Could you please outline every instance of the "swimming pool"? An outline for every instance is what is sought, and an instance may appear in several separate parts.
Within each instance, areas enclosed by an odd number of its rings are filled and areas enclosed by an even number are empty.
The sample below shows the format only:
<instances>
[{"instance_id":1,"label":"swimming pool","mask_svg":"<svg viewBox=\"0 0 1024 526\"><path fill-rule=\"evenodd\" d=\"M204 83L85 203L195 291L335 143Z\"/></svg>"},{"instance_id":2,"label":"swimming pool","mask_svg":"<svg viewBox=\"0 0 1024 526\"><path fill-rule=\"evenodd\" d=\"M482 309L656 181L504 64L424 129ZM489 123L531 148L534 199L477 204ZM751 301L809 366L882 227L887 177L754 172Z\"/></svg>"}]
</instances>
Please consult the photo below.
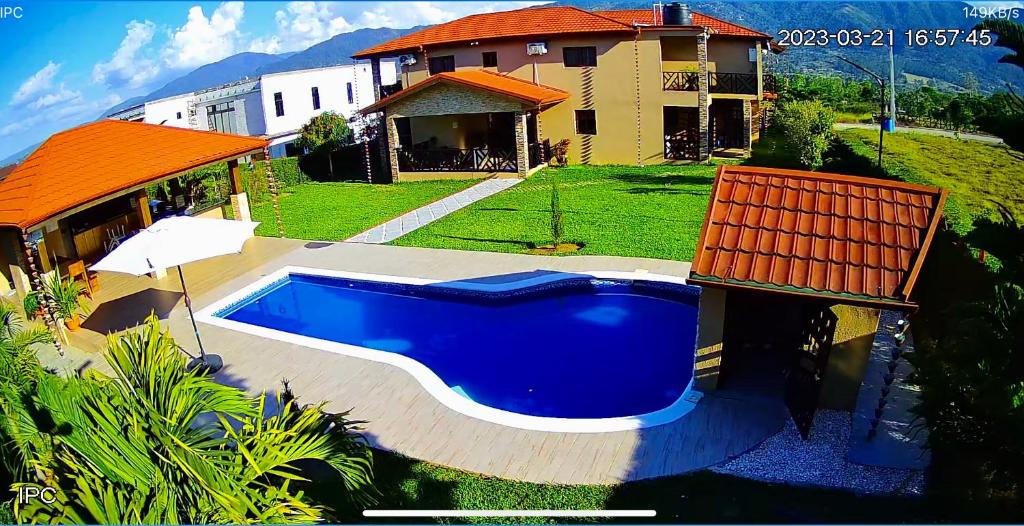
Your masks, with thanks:
<instances>
[{"instance_id":1,"label":"swimming pool","mask_svg":"<svg viewBox=\"0 0 1024 526\"><path fill-rule=\"evenodd\" d=\"M272 338L397 365L411 372L441 403L474 417L513 426L540 430L590 432L642 428L674 420L692 408L697 398L690 388L693 369L699 289L684 285L679 278L629 273L542 274L496 282L445 282L287 267L200 311L200 321Z\"/></svg>"}]
</instances>

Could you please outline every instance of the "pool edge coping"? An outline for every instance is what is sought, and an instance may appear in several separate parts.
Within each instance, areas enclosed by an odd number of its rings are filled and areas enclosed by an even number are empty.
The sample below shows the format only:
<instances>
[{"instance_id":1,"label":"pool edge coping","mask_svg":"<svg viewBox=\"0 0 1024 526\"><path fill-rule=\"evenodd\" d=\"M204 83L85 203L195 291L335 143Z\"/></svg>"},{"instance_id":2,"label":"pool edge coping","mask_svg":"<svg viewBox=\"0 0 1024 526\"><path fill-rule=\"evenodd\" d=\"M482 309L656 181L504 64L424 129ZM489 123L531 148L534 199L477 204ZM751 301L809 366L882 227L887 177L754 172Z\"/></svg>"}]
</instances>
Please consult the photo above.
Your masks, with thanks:
<instances>
[{"instance_id":1,"label":"pool edge coping","mask_svg":"<svg viewBox=\"0 0 1024 526\"><path fill-rule=\"evenodd\" d=\"M262 291L290 275L295 274L417 286L429 286L479 292L504 292L580 278L659 282L694 287L681 277L640 271L600 271L552 272L501 283L489 283L460 280L455 281L343 271L288 265L264 276L206 306L195 314L196 321L226 329L295 345L395 366L410 374L432 397L446 407L469 417L504 426L534 431L566 433L599 433L637 430L671 423L681 418L694 409L703 394L693 389L693 375L680 397L667 408L635 416L604 418L565 418L532 416L494 408L471 400L458 394L427 366L404 355L316 338L221 318L217 313Z\"/></svg>"}]
</instances>

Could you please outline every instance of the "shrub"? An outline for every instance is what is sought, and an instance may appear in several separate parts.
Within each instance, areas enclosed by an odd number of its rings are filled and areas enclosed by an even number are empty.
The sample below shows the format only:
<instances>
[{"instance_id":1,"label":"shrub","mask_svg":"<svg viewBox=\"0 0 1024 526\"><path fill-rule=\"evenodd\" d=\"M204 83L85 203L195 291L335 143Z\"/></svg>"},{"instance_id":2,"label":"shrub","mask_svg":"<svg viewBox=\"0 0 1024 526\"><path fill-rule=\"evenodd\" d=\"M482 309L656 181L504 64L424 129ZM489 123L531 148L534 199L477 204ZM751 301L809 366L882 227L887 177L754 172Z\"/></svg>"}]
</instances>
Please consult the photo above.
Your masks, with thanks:
<instances>
[{"instance_id":1,"label":"shrub","mask_svg":"<svg viewBox=\"0 0 1024 526\"><path fill-rule=\"evenodd\" d=\"M774 123L781 131L786 145L794 151L801 164L807 169L817 169L823 164L823 155L832 140L832 128L835 122L835 113L818 101L792 101L781 104L774 118Z\"/></svg>"},{"instance_id":2,"label":"shrub","mask_svg":"<svg viewBox=\"0 0 1024 526\"><path fill-rule=\"evenodd\" d=\"M570 143L570 139L562 139L550 147L550 155L549 164L553 166L566 166L568 162L567 156Z\"/></svg>"}]
</instances>

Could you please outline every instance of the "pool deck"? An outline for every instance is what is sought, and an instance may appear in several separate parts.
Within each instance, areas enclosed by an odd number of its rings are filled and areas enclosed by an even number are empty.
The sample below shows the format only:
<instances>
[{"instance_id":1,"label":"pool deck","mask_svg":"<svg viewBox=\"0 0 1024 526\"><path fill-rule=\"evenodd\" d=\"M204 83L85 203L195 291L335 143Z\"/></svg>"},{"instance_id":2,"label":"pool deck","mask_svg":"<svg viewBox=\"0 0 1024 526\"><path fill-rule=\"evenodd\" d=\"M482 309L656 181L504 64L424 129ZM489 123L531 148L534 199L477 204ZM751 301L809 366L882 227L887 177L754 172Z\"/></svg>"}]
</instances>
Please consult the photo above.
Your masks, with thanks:
<instances>
[{"instance_id":1,"label":"pool deck","mask_svg":"<svg viewBox=\"0 0 1024 526\"><path fill-rule=\"evenodd\" d=\"M720 463L745 452L782 428L787 416L782 401L755 391L721 391L705 396L690 413L669 424L639 430L603 433L561 433L523 430L475 419L441 405L406 371L393 366L255 336L205 324L199 324L206 350L221 355L226 365L217 375L218 380L257 393L278 391L286 378L302 403L326 402L328 411L351 410L351 418L367 421L363 429L373 445L422 460L504 478L547 483L612 483L684 473ZM314 243L290 239L256 238L247 243L242 255L220 257L183 267L196 311L285 265L445 280L510 280L536 271L633 270L646 269L652 273L686 276L689 263L651 259L589 256L553 257L426 249L350 243ZM71 335L72 348L60 365L78 368L81 364L107 371L98 351L104 346L106 332L134 326L154 309L178 341L189 351L197 348L174 273L162 279L102 273L93 313L83 324L83 329Z\"/></svg>"}]
</instances>

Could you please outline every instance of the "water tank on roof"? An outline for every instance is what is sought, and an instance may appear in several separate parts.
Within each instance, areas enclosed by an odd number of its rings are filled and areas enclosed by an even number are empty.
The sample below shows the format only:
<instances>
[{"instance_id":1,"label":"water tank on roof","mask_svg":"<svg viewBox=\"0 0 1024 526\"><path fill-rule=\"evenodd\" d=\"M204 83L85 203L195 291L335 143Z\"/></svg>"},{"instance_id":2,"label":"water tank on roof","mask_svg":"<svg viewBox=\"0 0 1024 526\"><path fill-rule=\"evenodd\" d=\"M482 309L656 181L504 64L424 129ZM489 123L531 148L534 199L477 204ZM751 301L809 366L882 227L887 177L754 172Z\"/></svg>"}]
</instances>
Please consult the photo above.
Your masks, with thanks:
<instances>
[{"instance_id":1,"label":"water tank on roof","mask_svg":"<svg viewBox=\"0 0 1024 526\"><path fill-rule=\"evenodd\" d=\"M690 11L688 5L675 2L664 4L662 15L663 25L670 26L685 26L692 25Z\"/></svg>"}]
</instances>

